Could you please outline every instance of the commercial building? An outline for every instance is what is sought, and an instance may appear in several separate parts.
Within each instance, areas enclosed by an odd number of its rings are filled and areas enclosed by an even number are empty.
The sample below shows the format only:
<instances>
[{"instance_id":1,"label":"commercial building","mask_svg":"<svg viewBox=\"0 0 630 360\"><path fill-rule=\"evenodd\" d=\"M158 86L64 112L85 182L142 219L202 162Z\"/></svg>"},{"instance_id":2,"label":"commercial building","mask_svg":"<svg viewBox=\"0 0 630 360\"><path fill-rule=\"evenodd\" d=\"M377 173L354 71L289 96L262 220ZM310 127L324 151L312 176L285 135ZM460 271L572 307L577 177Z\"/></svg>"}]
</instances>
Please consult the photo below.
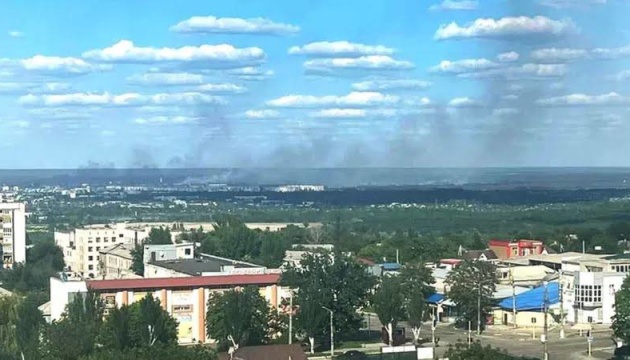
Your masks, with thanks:
<instances>
[{"instance_id":1,"label":"commercial building","mask_svg":"<svg viewBox=\"0 0 630 360\"><path fill-rule=\"evenodd\" d=\"M106 305L106 315L112 308L132 304L147 296L152 296L159 300L161 305L178 323L178 339L181 344L215 342L207 337L205 323L208 309L207 303L211 293L247 286L255 286L273 309L278 309L283 300L289 298L289 291L279 286L280 274L256 274L252 275L232 275L139 279L105 280L85 280L50 278L51 296L50 316L53 321L60 319L68 303L78 296L90 290L100 294Z\"/></svg>"},{"instance_id":2,"label":"commercial building","mask_svg":"<svg viewBox=\"0 0 630 360\"><path fill-rule=\"evenodd\" d=\"M536 240L504 240L494 239L489 241L488 246L496 255L498 259L505 259L533 254L543 254L546 250L542 241Z\"/></svg>"},{"instance_id":3,"label":"commercial building","mask_svg":"<svg viewBox=\"0 0 630 360\"><path fill-rule=\"evenodd\" d=\"M151 278L182 277L201 276L231 275L240 274L252 274L279 273L279 270L273 271L269 271L266 267L245 262L220 257L201 253L201 257L197 259L192 258L184 259L157 261L151 260L145 264L144 270L144 278Z\"/></svg>"}]
</instances>

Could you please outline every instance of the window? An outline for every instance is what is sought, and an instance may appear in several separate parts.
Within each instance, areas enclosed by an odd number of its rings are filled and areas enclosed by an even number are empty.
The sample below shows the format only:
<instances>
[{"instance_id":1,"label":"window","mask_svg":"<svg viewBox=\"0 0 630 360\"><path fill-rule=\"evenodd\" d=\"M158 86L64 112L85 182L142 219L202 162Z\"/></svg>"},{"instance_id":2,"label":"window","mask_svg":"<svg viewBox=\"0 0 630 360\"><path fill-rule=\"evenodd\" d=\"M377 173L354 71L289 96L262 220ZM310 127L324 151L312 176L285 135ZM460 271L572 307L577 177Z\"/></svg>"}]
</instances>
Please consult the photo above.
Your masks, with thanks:
<instances>
[{"instance_id":1,"label":"window","mask_svg":"<svg viewBox=\"0 0 630 360\"><path fill-rule=\"evenodd\" d=\"M185 251L185 255L191 255L191 250L190 248L186 248Z\"/></svg>"},{"instance_id":2,"label":"window","mask_svg":"<svg viewBox=\"0 0 630 360\"><path fill-rule=\"evenodd\" d=\"M96 238L96 243L100 243L101 238L99 237Z\"/></svg>"},{"instance_id":3,"label":"window","mask_svg":"<svg viewBox=\"0 0 630 360\"><path fill-rule=\"evenodd\" d=\"M88 247L88 252L92 252L93 251L93 247Z\"/></svg>"},{"instance_id":4,"label":"window","mask_svg":"<svg viewBox=\"0 0 630 360\"><path fill-rule=\"evenodd\" d=\"M96 251L100 251L100 247L96 247Z\"/></svg>"},{"instance_id":5,"label":"window","mask_svg":"<svg viewBox=\"0 0 630 360\"><path fill-rule=\"evenodd\" d=\"M88 256L88 261L93 261L93 256Z\"/></svg>"},{"instance_id":6,"label":"window","mask_svg":"<svg viewBox=\"0 0 630 360\"><path fill-rule=\"evenodd\" d=\"M531 323L534 324L536 324L537 320L536 317L532 317L531 319Z\"/></svg>"},{"instance_id":7,"label":"window","mask_svg":"<svg viewBox=\"0 0 630 360\"><path fill-rule=\"evenodd\" d=\"M88 265L88 270L93 270L93 265Z\"/></svg>"},{"instance_id":8,"label":"window","mask_svg":"<svg viewBox=\"0 0 630 360\"><path fill-rule=\"evenodd\" d=\"M578 303L586 302L589 303L602 303L602 285L577 285L574 287L575 301Z\"/></svg>"}]
</instances>

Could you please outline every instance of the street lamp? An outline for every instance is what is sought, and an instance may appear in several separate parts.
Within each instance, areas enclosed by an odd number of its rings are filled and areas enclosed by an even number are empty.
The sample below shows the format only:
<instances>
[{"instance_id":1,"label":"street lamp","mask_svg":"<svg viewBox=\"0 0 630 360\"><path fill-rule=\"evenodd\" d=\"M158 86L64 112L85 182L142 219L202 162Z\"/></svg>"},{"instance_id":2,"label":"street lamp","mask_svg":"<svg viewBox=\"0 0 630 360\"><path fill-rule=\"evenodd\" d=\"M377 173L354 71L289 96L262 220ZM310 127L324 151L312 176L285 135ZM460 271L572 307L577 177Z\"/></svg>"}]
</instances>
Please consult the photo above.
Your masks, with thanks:
<instances>
[{"instance_id":1,"label":"street lamp","mask_svg":"<svg viewBox=\"0 0 630 360\"><path fill-rule=\"evenodd\" d=\"M332 310L324 306L321 307L326 310L330 313L330 339L331 345L330 343L330 348L331 360L334 356L334 322L333 324L334 318L334 314Z\"/></svg>"}]
</instances>

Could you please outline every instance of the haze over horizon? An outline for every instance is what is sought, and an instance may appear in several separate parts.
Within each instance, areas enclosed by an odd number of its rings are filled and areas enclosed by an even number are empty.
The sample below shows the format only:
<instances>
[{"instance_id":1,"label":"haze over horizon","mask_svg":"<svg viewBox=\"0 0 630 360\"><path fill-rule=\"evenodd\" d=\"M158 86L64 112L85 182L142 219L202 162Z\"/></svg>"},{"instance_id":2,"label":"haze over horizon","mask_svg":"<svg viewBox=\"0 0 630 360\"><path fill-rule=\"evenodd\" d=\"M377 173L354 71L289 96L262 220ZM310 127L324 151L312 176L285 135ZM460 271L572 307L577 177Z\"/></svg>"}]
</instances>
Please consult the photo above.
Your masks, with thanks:
<instances>
[{"instance_id":1,"label":"haze over horizon","mask_svg":"<svg viewBox=\"0 0 630 360\"><path fill-rule=\"evenodd\" d=\"M150 4L120 1L5 1L0 14L0 145L2 169L144 168L308 168L539 167L630 166L627 119L630 102L630 24L623 21L630 8L627 0L427 0L370 0L370 7L360 0L274 0L275 6L252 0L209 3L201 0L190 0L183 4L162 0Z\"/></svg>"}]
</instances>

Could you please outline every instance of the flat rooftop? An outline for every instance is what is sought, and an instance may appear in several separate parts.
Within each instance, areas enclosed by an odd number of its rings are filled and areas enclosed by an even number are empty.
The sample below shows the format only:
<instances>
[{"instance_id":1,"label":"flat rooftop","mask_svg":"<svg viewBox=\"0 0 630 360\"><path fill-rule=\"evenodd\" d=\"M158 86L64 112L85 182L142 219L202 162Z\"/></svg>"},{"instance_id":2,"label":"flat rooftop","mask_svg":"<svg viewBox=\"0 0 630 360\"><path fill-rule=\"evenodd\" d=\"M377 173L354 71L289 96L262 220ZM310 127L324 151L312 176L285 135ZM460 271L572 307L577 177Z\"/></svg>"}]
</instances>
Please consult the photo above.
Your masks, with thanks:
<instances>
[{"instance_id":1,"label":"flat rooftop","mask_svg":"<svg viewBox=\"0 0 630 360\"><path fill-rule=\"evenodd\" d=\"M213 258L191 259L168 260L162 261L153 261L148 263L150 264L192 276L200 276L204 273L218 273L223 271L224 267L233 267L238 269L257 268L262 268L264 267L233 260L215 257Z\"/></svg>"}]
</instances>

